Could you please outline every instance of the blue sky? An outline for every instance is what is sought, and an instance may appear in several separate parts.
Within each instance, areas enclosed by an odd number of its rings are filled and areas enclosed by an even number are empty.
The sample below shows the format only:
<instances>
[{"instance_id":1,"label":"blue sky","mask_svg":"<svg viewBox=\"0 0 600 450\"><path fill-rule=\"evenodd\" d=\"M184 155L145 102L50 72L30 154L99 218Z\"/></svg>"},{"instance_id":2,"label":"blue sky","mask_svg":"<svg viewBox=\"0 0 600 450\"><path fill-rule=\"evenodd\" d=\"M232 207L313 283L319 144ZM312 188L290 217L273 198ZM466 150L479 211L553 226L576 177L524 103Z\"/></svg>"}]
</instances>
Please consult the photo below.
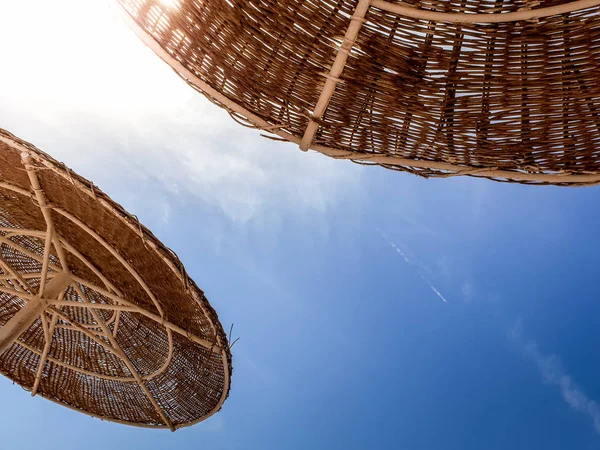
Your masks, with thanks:
<instances>
[{"instance_id":1,"label":"blue sky","mask_svg":"<svg viewBox=\"0 0 600 450\"><path fill-rule=\"evenodd\" d=\"M600 366L596 349L600 338L600 303L597 298L600 215L597 208L599 188L527 187L466 178L426 180L410 175L334 161L313 153L302 153L294 145L271 142L238 125L186 85L121 25L103 2L69 0L18 2L0 0L3 14L0 36L7 66L0 71L0 126L30 141L89 178L134 213L176 252L216 309L226 329L235 322L234 370L231 394L222 411L205 422L176 432L138 429L93 419L31 396L5 378L0 378L2 449L212 449L514 449L589 449L600 446Z\"/></svg>"}]
</instances>

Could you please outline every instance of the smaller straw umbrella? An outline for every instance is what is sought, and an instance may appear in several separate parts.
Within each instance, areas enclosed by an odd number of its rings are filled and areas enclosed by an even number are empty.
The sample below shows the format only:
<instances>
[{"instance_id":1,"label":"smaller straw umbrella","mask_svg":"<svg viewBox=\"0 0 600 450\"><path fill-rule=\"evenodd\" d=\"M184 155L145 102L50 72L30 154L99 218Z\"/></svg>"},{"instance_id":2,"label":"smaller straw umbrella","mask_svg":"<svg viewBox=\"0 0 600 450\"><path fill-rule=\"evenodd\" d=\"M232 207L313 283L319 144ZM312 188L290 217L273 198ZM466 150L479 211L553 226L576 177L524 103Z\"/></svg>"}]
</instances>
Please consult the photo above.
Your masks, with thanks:
<instances>
[{"instance_id":1,"label":"smaller straw umbrella","mask_svg":"<svg viewBox=\"0 0 600 450\"><path fill-rule=\"evenodd\" d=\"M187 275L179 259L134 217L92 184L33 146L0 129L0 372L31 392L68 407L99 418L131 425L177 429L206 419L219 410L230 392L231 355L227 338L215 312L203 293Z\"/></svg>"}]
</instances>

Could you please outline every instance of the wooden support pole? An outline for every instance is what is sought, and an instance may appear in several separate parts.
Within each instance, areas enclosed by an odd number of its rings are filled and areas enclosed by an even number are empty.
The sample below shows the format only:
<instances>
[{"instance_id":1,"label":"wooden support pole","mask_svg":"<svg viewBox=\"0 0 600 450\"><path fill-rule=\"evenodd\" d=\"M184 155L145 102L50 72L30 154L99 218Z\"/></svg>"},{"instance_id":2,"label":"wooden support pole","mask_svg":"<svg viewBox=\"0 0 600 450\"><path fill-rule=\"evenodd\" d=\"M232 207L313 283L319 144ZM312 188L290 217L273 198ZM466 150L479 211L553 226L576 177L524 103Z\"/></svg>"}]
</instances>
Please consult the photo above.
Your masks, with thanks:
<instances>
[{"instance_id":1,"label":"wooden support pole","mask_svg":"<svg viewBox=\"0 0 600 450\"><path fill-rule=\"evenodd\" d=\"M16 313L0 330L0 355L4 353L24 331L26 331L31 325L44 311L49 304L46 300L37 296L28 298L27 304ZM50 280L46 286L46 295L52 298L58 298L71 281L68 273L62 272Z\"/></svg>"},{"instance_id":2,"label":"wooden support pole","mask_svg":"<svg viewBox=\"0 0 600 450\"><path fill-rule=\"evenodd\" d=\"M38 297L31 300L12 317L0 330L0 355L2 355L14 342L19 336L29 328L32 324L43 312L47 306L47 303Z\"/></svg>"}]
</instances>

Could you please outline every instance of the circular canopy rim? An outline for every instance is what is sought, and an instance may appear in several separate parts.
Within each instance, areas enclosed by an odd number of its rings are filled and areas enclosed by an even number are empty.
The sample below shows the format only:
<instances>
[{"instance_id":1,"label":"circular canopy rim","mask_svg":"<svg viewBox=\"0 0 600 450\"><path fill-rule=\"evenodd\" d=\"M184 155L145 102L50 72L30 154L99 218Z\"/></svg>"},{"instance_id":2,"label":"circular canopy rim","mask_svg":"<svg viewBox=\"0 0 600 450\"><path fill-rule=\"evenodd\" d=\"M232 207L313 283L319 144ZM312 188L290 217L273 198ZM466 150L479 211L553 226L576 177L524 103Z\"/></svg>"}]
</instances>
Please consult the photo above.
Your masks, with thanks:
<instances>
[{"instance_id":1,"label":"circular canopy rim","mask_svg":"<svg viewBox=\"0 0 600 450\"><path fill-rule=\"evenodd\" d=\"M558 5L548 7L525 9L517 11L505 13L449 13L423 9L412 6L405 6L403 2L395 3L385 0L370 0L370 5L388 12L415 19L425 20L435 22L442 22L462 24L484 24L503 23L532 20L579 11L593 7L600 6L600 0L575 0Z\"/></svg>"}]
</instances>

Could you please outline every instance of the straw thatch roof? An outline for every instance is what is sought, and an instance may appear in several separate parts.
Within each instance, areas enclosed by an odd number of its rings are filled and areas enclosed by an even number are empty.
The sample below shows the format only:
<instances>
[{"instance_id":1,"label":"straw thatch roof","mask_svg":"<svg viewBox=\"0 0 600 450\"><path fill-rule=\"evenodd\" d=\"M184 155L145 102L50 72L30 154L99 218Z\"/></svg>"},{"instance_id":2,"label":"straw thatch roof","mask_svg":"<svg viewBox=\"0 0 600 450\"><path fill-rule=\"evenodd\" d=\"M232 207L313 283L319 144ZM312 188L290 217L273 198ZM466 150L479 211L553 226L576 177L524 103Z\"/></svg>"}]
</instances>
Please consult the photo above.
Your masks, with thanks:
<instances>
[{"instance_id":1,"label":"straw thatch roof","mask_svg":"<svg viewBox=\"0 0 600 450\"><path fill-rule=\"evenodd\" d=\"M458 0L408 0L403 2L374 0L120 0L127 20L140 37L189 83L232 114L236 120L280 138L334 157L429 176L467 175L532 184L582 185L600 183L600 84L597 79L600 56L600 0Z\"/></svg>"},{"instance_id":2,"label":"straw thatch roof","mask_svg":"<svg viewBox=\"0 0 600 450\"><path fill-rule=\"evenodd\" d=\"M231 355L227 338L215 312L203 293L187 275L179 259L134 217L91 183L31 145L0 129L0 337L5 336L15 317L43 301L44 305L23 333L4 346L0 341L0 371L27 390L68 407L104 419L137 426L179 428L207 418L220 409L228 394L231 374Z\"/></svg>"}]
</instances>

